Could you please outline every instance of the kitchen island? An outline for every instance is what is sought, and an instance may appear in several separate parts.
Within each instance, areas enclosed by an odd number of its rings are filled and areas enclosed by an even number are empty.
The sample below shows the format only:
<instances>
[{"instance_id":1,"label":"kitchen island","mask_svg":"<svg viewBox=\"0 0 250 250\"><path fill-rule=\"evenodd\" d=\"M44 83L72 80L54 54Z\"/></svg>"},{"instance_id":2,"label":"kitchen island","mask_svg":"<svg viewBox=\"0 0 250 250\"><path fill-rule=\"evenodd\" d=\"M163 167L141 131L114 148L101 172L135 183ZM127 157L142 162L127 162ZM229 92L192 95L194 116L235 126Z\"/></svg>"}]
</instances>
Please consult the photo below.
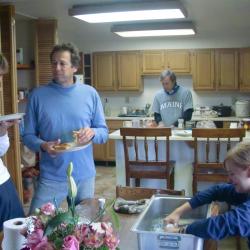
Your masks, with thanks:
<instances>
[{"instance_id":1,"label":"kitchen island","mask_svg":"<svg viewBox=\"0 0 250 250\"><path fill-rule=\"evenodd\" d=\"M194 153L192 145L193 139L190 133L184 133L182 134L180 130L173 130L170 139L170 160L174 160L176 162L175 167L175 189L178 190L184 189L187 196L192 196L192 176L193 168L192 164L194 156ZM116 184L119 185L125 186L125 162L123 145L122 138L120 134L120 130L116 130L108 136L110 140L115 140L115 149L116 171ZM166 180L142 179L141 182L141 186L145 187L158 188L166 188ZM165 150L165 146L164 139L159 138L159 159L164 159ZM208 184L203 183L199 185L198 189L201 190L207 187ZM246 137L243 139L250 142L250 132L247 132ZM226 154L226 142L222 149ZM153 145L153 137L151 142L151 144L149 140L149 147ZM149 161L150 157L154 157L155 156L149 156ZM139 147L140 149L140 142Z\"/></svg>"}]
</instances>

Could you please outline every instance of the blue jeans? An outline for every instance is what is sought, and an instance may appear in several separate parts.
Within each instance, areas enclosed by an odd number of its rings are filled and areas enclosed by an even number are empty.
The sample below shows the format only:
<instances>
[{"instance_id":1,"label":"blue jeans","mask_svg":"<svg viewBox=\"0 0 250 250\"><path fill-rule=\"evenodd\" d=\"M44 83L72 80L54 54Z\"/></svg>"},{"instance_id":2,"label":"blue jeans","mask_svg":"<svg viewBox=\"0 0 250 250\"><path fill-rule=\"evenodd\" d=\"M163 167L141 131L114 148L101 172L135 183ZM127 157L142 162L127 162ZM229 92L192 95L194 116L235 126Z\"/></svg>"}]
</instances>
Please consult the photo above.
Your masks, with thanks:
<instances>
[{"instance_id":1,"label":"blue jeans","mask_svg":"<svg viewBox=\"0 0 250 250\"><path fill-rule=\"evenodd\" d=\"M68 194L68 183L66 182L60 182L52 180L50 180L42 178L43 179L38 179L38 183L33 197L32 200L29 213L31 214L34 213L35 209L40 207L44 204L48 202L54 203L55 199L59 207L64 200L65 200ZM77 194L75 202L77 204L79 204L82 200L95 197L94 196L95 184L95 177L79 181L76 183L77 187Z\"/></svg>"}]
</instances>

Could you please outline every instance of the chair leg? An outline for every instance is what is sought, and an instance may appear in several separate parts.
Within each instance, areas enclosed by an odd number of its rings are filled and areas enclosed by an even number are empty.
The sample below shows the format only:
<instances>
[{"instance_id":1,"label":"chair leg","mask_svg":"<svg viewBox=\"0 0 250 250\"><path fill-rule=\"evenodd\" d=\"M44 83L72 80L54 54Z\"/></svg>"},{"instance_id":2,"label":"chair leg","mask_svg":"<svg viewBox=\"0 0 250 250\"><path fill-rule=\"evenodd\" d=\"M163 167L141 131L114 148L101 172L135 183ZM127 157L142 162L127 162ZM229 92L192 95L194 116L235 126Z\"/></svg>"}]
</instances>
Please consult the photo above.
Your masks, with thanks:
<instances>
[{"instance_id":1,"label":"chair leg","mask_svg":"<svg viewBox=\"0 0 250 250\"><path fill-rule=\"evenodd\" d=\"M140 187L140 180L141 179L137 178L135 180L135 185L136 187Z\"/></svg>"},{"instance_id":2,"label":"chair leg","mask_svg":"<svg viewBox=\"0 0 250 250\"><path fill-rule=\"evenodd\" d=\"M170 175L170 189L173 189L174 191L174 169L173 169Z\"/></svg>"},{"instance_id":3,"label":"chair leg","mask_svg":"<svg viewBox=\"0 0 250 250\"><path fill-rule=\"evenodd\" d=\"M194 173L193 176L193 180L192 184L193 188L193 195L195 195L197 191L197 177Z\"/></svg>"},{"instance_id":4,"label":"chair leg","mask_svg":"<svg viewBox=\"0 0 250 250\"><path fill-rule=\"evenodd\" d=\"M130 186L130 179L126 174L126 186Z\"/></svg>"}]
</instances>

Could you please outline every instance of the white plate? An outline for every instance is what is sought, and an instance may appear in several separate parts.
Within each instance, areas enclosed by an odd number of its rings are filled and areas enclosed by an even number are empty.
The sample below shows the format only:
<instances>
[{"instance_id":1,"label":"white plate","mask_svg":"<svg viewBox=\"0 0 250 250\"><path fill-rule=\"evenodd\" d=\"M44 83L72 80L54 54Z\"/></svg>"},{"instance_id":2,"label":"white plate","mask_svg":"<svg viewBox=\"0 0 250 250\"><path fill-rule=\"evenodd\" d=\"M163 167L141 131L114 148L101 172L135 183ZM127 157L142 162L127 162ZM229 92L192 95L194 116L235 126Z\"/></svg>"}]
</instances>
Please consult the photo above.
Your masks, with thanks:
<instances>
[{"instance_id":1,"label":"white plate","mask_svg":"<svg viewBox=\"0 0 250 250\"><path fill-rule=\"evenodd\" d=\"M25 114L26 113L15 113L17 114L12 114L0 116L0 122L3 121L7 121L18 120L22 119Z\"/></svg>"},{"instance_id":2,"label":"white plate","mask_svg":"<svg viewBox=\"0 0 250 250\"><path fill-rule=\"evenodd\" d=\"M175 130L174 133L174 135L187 137L192 136L192 131L190 130Z\"/></svg>"},{"instance_id":3,"label":"white plate","mask_svg":"<svg viewBox=\"0 0 250 250\"><path fill-rule=\"evenodd\" d=\"M90 142L88 143L83 145L81 144L77 144L73 142L68 144L71 144L71 147L67 149L63 150L54 150L58 153L62 153L69 152L77 151L83 149L87 147L92 143Z\"/></svg>"}]
</instances>

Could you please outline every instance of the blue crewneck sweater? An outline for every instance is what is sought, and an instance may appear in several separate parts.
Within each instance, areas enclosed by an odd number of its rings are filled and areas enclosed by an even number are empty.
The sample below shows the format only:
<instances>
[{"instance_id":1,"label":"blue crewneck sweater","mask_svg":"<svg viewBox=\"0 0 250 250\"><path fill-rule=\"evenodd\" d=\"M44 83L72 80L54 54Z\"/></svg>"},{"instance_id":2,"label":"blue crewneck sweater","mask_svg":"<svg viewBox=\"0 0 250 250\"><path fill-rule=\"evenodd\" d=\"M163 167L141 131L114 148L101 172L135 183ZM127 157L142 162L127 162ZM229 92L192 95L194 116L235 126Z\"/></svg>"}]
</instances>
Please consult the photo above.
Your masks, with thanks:
<instances>
[{"instance_id":1,"label":"blue crewneck sweater","mask_svg":"<svg viewBox=\"0 0 250 250\"><path fill-rule=\"evenodd\" d=\"M189 202L193 209L197 207L202 205L211 203L213 201L223 201L235 206L227 212L223 214L205 219L197 221L189 225L186 229L186 233L191 234L207 239L211 239L218 240L230 236L238 235L248 238L248 247L250 250L250 198L249 194L243 193L237 193L234 186L230 184L222 184L211 187L205 191L200 192L192 198Z\"/></svg>"},{"instance_id":2,"label":"blue crewneck sweater","mask_svg":"<svg viewBox=\"0 0 250 250\"><path fill-rule=\"evenodd\" d=\"M78 130L85 127L90 127L94 129L95 135L91 142L96 143L105 143L108 138L108 130L105 121L102 104L98 94L93 87L80 83L75 83L69 87L65 87L55 82L50 82L49 84L37 88L33 90L29 97L24 124L24 130L23 141L25 145L35 152L41 151L40 168L40 177L57 181L66 181L66 170L70 161L72 161L74 165L73 177L78 181L95 176L95 168L93 158L93 149L92 145L78 151L58 154L56 157L52 157L46 152L42 152L40 146L45 141L53 141L59 139L63 142L68 142L73 140L72 135L72 130Z\"/></svg>"}]
</instances>

